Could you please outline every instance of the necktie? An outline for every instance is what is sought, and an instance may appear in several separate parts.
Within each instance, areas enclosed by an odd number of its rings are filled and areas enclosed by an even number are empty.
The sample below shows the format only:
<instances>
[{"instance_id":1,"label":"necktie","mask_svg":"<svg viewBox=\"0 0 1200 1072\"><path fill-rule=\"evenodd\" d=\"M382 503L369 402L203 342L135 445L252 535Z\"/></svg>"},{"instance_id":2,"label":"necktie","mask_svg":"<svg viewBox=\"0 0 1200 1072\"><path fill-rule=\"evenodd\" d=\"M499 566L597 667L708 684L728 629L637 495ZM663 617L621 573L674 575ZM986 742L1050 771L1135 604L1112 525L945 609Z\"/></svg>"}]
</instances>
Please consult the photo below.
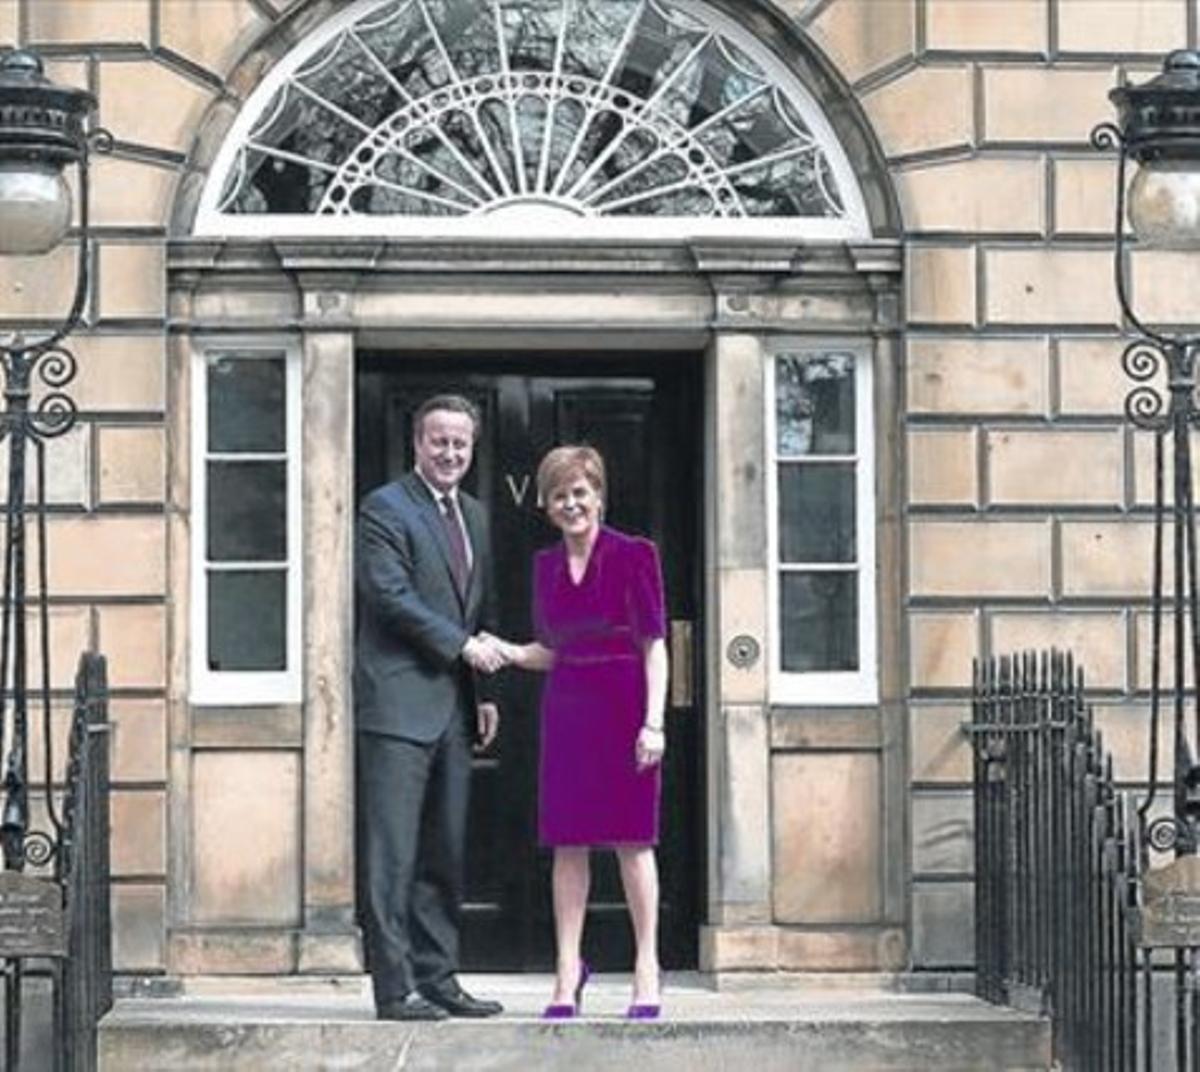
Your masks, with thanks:
<instances>
[{"instance_id":1,"label":"necktie","mask_svg":"<svg viewBox=\"0 0 1200 1072\"><path fill-rule=\"evenodd\" d=\"M454 499L448 495L441 495L442 517L450 549L451 570L460 595L465 595L470 573L466 544L457 508Z\"/></svg>"}]
</instances>

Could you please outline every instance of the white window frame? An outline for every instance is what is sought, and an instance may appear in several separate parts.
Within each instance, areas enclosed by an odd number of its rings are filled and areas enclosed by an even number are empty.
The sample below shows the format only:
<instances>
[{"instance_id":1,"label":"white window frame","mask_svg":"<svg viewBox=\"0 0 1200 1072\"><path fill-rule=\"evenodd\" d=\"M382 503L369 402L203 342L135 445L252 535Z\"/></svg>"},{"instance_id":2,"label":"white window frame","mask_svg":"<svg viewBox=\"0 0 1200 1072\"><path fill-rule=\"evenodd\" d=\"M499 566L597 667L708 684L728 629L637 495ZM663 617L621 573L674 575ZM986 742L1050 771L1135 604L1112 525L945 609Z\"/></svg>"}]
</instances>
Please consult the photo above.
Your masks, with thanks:
<instances>
[{"instance_id":1,"label":"white window frame","mask_svg":"<svg viewBox=\"0 0 1200 1072\"><path fill-rule=\"evenodd\" d=\"M444 238L461 240L560 241L565 231L562 217L513 219L490 215L468 217L334 216L287 214L244 215L219 211L220 201L240 147L251 135L276 92L328 44L388 0L357 0L331 16L305 37L275 64L242 105L213 162L200 197L193 233L198 236L251 237L290 235L296 237ZM821 104L797 74L748 28L706 0L672 0L679 8L707 22L754 57L777 86L785 87L825 157L837 184L844 210L842 218L812 217L725 218L707 217L614 217L572 219L567 226L573 238L636 241L682 241L706 238L771 238L786 241L848 241L870 239L871 228L864 195L855 170Z\"/></svg>"},{"instance_id":2,"label":"white window frame","mask_svg":"<svg viewBox=\"0 0 1200 1072\"><path fill-rule=\"evenodd\" d=\"M224 338L199 342L193 349L191 367L192 396L191 415L191 490L192 526L191 530L190 701L197 705L243 706L276 703L298 703L302 700L303 548L301 483L302 479L302 376L300 347L294 340L265 340L260 337L251 339ZM207 461L215 456L208 451L208 366L220 358L253 359L284 358L285 368L285 417L287 554L285 670L279 671L223 671L210 669L208 646L207 477ZM244 454L230 455L243 460L279 459L275 453L269 455ZM262 567L262 562L221 564L221 568Z\"/></svg>"},{"instance_id":3,"label":"white window frame","mask_svg":"<svg viewBox=\"0 0 1200 1072\"><path fill-rule=\"evenodd\" d=\"M876 479L873 354L869 344L833 339L779 337L767 350L764 372L766 408L765 441L768 476L766 483L768 550L768 688L771 703L837 706L878 704L877 584L876 569ZM859 669L855 671L783 672L780 600L781 572L820 569L820 565L784 565L780 563L779 472L781 461L778 453L776 403L776 362L785 355L821 355L831 352L853 353L855 364L856 453L835 458L855 461L858 622Z\"/></svg>"}]
</instances>

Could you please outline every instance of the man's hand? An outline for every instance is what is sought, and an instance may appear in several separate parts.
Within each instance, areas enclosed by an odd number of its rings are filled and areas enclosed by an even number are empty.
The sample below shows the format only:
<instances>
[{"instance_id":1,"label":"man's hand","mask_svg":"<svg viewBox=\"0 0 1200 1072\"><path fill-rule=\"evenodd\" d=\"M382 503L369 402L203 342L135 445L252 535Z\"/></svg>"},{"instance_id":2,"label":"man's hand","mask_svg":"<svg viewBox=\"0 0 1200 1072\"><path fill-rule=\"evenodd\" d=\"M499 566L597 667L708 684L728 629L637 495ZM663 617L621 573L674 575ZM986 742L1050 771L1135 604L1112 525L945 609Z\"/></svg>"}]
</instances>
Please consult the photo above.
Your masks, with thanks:
<instances>
[{"instance_id":1,"label":"man's hand","mask_svg":"<svg viewBox=\"0 0 1200 1072\"><path fill-rule=\"evenodd\" d=\"M522 646L485 632L481 632L480 636L494 642L504 661L504 665L523 668L523 650Z\"/></svg>"},{"instance_id":2,"label":"man's hand","mask_svg":"<svg viewBox=\"0 0 1200 1072\"><path fill-rule=\"evenodd\" d=\"M491 702L477 704L477 732L475 746L477 752L485 751L493 742L498 732L500 717L498 706Z\"/></svg>"},{"instance_id":3,"label":"man's hand","mask_svg":"<svg viewBox=\"0 0 1200 1072\"><path fill-rule=\"evenodd\" d=\"M506 665L505 653L497 640L486 633L482 633L467 640L462 650L462 656L473 669L483 673L492 674Z\"/></svg>"}]
</instances>

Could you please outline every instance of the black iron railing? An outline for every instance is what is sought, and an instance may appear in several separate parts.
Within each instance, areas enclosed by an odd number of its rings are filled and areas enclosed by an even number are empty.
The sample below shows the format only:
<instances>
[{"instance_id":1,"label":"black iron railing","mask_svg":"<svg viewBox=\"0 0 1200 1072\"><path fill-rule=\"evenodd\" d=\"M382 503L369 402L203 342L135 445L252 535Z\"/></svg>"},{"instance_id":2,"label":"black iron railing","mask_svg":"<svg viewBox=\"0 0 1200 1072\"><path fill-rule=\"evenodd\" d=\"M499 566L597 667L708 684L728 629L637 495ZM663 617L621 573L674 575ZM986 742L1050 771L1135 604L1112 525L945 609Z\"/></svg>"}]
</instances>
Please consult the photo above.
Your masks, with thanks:
<instances>
[{"instance_id":1,"label":"black iron railing","mask_svg":"<svg viewBox=\"0 0 1200 1072\"><path fill-rule=\"evenodd\" d=\"M79 661L60 819L56 837L31 835L31 857L44 862L47 875L0 871L0 929L8 925L8 942L29 952L2 958L5 1012L5 1068L17 1072L20 1065L27 982L47 978L51 981L53 1008L54 1069L58 1072L92 1072L96 1067L96 1031L99 1020L112 1005L111 924L109 886L109 772L106 661L100 654L84 653ZM30 932L21 941L20 928Z\"/></svg>"},{"instance_id":2,"label":"black iron railing","mask_svg":"<svg viewBox=\"0 0 1200 1072\"><path fill-rule=\"evenodd\" d=\"M1200 934L1190 916L1189 896L1177 889L1165 898L1148 901L1149 853L1155 842L1153 818L1139 813L1135 793L1116 789L1112 764L1084 694L1084 674L1069 654L1055 652L1006 657L976 663L970 732L974 746L977 990L988 1001L1036 1009L1053 1019L1055 1057L1063 1069L1096 1072L1200 1071Z\"/></svg>"},{"instance_id":3,"label":"black iron railing","mask_svg":"<svg viewBox=\"0 0 1200 1072\"><path fill-rule=\"evenodd\" d=\"M81 656L76 683L76 707L72 730L61 856L60 880L63 886L68 932L68 956L61 966L61 1016L64 1068L70 1072L89 1072L96 1067L96 1030L99 1019L113 1006L110 899L109 753L106 663L103 656L87 653Z\"/></svg>"}]
</instances>

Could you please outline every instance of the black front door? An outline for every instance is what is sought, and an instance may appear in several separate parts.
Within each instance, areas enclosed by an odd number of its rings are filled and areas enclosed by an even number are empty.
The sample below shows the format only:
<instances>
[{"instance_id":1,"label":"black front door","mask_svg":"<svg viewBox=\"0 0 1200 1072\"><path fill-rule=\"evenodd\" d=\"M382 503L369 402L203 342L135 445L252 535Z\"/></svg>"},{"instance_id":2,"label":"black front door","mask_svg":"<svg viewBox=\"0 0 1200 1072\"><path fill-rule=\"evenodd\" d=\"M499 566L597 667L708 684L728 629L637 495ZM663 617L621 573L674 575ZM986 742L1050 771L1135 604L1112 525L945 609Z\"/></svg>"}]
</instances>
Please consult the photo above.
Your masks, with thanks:
<instances>
[{"instance_id":1,"label":"black front door","mask_svg":"<svg viewBox=\"0 0 1200 1072\"><path fill-rule=\"evenodd\" d=\"M673 669L667 716L668 735L659 855L662 886L661 953L667 968L695 967L704 877L702 854L703 793L700 718L701 661L690 654L700 650L702 456L699 419L698 360L682 358L610 358L422 356L370 353L361 356L357 384L356 477L358 495L406 471L412 464L411 412L428 395L449 391L471 397L484 413L484 430L466 487L489 507L493 527L498 623L501 634L516 641L530 638L531 559L535 551L559 538L538 509L534 472L547 449L563 442L587 442L602 452L610 474L606 521L623 530L652 537L660 547L672 630ZM463 939L464 968L471 970L547 969L554 963L548 853L536 845L539 675L505 670L500 682L502 728L498 744L475 761L468 852L468 891ZM613 854L595 853L584 954L600 969L631 969L633 944Z\"/></svg>"}]
</instances>

